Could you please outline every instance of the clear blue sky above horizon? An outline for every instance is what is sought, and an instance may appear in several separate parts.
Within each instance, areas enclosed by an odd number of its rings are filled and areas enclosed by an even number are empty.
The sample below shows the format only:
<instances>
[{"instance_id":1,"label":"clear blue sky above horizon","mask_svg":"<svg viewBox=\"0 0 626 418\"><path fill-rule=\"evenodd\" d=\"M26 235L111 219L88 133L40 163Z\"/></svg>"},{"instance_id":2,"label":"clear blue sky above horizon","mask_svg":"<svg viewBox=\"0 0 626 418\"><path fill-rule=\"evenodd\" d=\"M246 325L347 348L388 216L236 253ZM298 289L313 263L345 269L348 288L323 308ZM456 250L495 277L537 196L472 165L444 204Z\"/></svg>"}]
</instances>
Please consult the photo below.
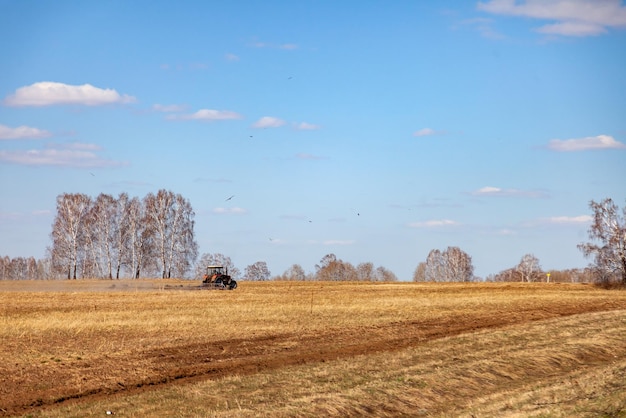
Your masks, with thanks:
<instances>
[{"instance_id":1,"label":"clear blue sky above horizon","mask_svg":"<svg viewBox=\"0 0 626 418\"><path fill-rule=\"evenodd\" d=\"M299 263L308 273L329 252L350 263L370 262L393 271L401 280L411 280L414 269L432 249L458 246L472 257L476 274L483 277L516 265L525 253L535 254L544 270L583 267L589 263L575 246L586 239L591 215L588 202L611 197L621 208L626 202L626 5L619 0L521 1L266 1L262 2L168 1L0 1L0 255L45 257L59 193L145 195L163 188L185 196L193 205L200 253L223 253L241 270L257 261L265 261L274 276Z\"/></svg>"}]
</instances>

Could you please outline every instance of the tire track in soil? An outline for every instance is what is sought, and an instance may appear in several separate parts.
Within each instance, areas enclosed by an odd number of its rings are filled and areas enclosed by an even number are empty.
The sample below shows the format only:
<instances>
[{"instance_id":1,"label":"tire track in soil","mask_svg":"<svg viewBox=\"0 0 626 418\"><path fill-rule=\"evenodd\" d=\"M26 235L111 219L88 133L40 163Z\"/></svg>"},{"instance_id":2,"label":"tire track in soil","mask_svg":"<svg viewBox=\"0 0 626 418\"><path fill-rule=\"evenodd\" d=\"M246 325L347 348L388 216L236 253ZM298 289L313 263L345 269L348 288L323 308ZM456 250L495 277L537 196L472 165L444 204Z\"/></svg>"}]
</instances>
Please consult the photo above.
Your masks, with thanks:
<instances>
[{"instance_id":1,"label":"tire track in soil","mask_svg":"<svg viewBox=\"0 0 626 418\"><path fill-rule=\"evenodd\" d=\"M122 381L101 386L98 374L88 376L83 391L74 391L69 387L64 387L62 379L57 379L53 389L35 392L12 391L0 406L0 416L9 416L88 399L99 399L118 394L132 394L167 385L189 383L209 379L215 379L232 375L247 375L294 365L322 362L362 355L401 350L440 338L540 320L586 313L624 309L623 303L612 303L576 305L572 304L551 305L548 311L544 305L522 311L500 311L487 314L480 313L463 317L453 316L425 321L404 321L369 327L329 329L323 333L302 335L290 334L275 335L250 339L233 339L216 342L188 344L165 348L140 351L129 357L125 357L117 366L122 369L131 369L134 362L140 361L152 364L152 373L145 379Z\"/></svg>"}]
</instances>

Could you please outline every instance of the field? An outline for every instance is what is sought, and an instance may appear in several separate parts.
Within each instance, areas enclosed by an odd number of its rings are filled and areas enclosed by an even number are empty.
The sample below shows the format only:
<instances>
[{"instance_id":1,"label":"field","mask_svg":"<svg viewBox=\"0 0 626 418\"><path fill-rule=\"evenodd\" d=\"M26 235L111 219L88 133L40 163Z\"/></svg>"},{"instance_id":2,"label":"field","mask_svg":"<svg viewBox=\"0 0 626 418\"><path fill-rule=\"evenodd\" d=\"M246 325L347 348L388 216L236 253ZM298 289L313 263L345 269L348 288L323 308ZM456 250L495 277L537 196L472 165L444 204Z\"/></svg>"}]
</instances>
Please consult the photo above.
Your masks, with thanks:
<instances>
[{"instance_id":1,"label":"field","mask_svg":"<svg viewBox=\"0 0 626 418\"><path fill-rule=\"evenodd\" d=\"M209 291L189 290L196 282L170 280L56 281L0 282L0 416L86 416L111 414L136 417L151 416L271 417L292 416L473 416L626 417L626 292L573 284L457 284L282 282L242 283L236 291Z\"/></svg>"}]
</instances>

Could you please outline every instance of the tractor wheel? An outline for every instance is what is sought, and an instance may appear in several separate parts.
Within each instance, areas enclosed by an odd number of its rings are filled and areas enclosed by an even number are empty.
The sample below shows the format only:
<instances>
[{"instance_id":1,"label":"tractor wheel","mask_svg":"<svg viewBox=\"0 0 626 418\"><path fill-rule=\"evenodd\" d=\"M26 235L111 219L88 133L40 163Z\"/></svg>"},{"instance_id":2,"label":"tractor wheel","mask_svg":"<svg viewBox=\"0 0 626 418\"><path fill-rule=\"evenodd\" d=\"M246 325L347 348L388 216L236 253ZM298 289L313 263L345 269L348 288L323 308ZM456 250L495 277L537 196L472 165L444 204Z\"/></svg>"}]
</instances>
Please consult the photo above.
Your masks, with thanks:
<instances>
[{"instance_id":1,"label":"tractor wheel","mask_svg":"<svg viewBox=\"0 0 626 418\"><path fill-rule=\"evenodd\" d=\"M230 290L233 290L237 288L237 282L233 280L232 280L229 287Z\"/></svg>"}]
</instances>

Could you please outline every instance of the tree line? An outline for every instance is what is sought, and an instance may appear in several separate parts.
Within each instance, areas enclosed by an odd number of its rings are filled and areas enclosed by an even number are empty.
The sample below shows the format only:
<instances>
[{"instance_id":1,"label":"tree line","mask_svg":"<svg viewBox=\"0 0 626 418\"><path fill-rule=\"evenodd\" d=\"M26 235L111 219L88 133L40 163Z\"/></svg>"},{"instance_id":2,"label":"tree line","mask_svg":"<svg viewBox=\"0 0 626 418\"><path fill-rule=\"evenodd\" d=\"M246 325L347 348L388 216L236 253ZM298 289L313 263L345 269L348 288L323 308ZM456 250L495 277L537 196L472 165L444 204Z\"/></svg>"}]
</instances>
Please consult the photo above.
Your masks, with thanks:
<instances>
[{"instance_id":1,"label":"tree line","mask_svg":"<svg viewBox=\"0 0 626 418\"><path fill-rule=\"evenodd\" d=\"M196 279L202 277L207 265L223 265L236 280L261 281L269 280L368 281L393 282L399 280L394 273L382 266L376 267L368 261L355 266L338 258L332 253L323 257L313 273L308 273L298 264L294 264L280 275L272 276L266 262L258 261L246 267L243 273L223 254L203 254L197 263L198 247L194 237L194 212L188 200L169 191L161 190L141 199L122 193L116 198L102 193L95 200L84 194L63 194L57 197L57 212L51 232L52 244L45 259L0 257L0 279L95 278L145 277L182 278L191 272ZM594 257L588 268L544 271L534 254L524 254L518 265L486 277L484 281L501 282L598 282L604 284L617 283L626 286L626 206L620 210L610 198L598 202L590 201L594 217L588 232L591 241L577 245L586 257ZM475 277L471 256L456 246L444 250L434 249L430 251L425 261L418 263L413 275L414 282L470 282L484 279Z\"/></svg>"}]
</instances>

